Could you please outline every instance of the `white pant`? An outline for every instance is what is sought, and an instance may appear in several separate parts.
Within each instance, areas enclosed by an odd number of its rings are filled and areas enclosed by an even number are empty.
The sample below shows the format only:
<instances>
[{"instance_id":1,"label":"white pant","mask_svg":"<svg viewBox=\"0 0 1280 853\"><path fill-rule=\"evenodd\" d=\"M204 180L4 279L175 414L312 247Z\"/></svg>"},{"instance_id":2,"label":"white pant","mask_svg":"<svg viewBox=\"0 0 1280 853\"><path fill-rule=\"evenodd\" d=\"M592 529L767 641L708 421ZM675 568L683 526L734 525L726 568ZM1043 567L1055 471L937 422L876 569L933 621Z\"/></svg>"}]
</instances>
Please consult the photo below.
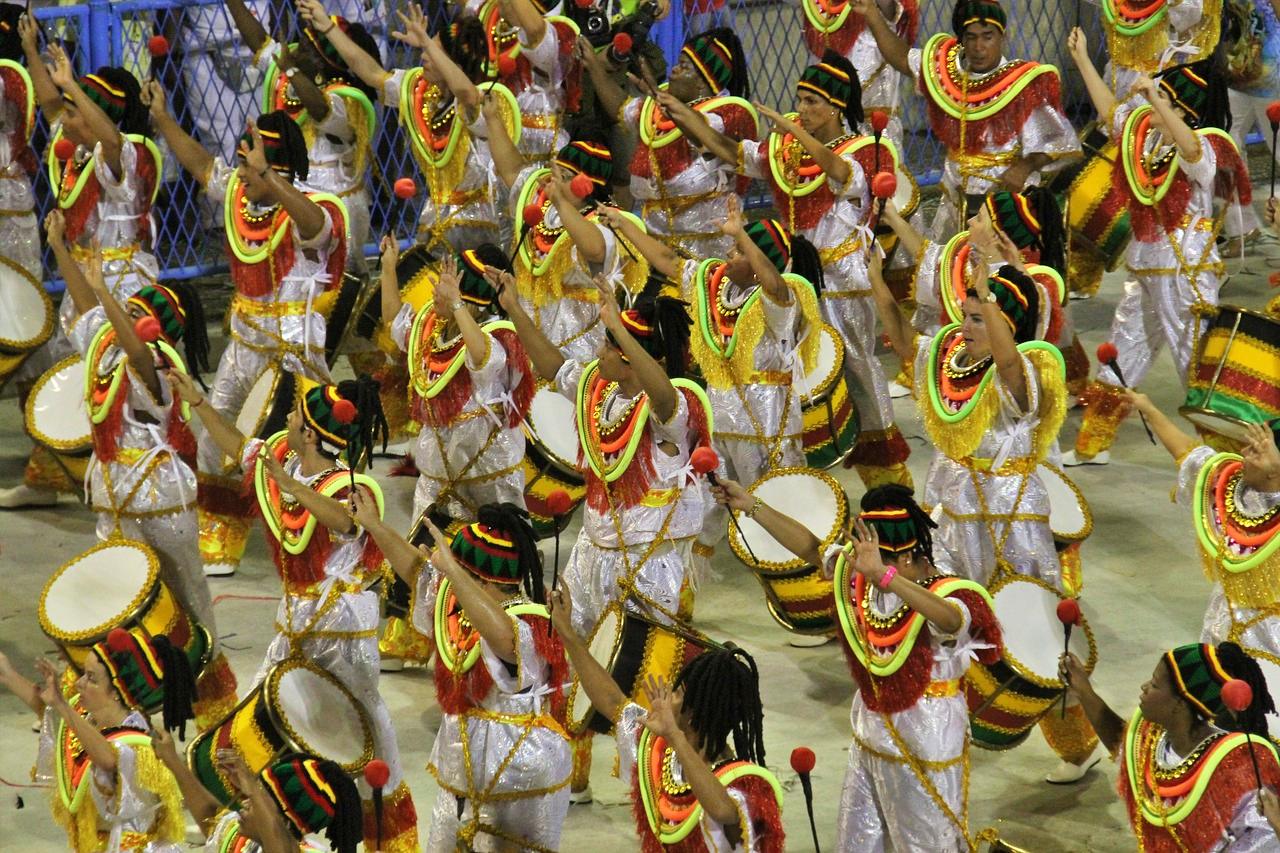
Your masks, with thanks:
<instances>
[{"instance_id":1,"label":"white pant","mask_svg":"<svg viewBox=\"0 0 1280 853\"><path fill-rule=\"evenodd\" d=\"M1245 138L1254 128L1260 131L1277 162L1280 162L1280 154L1274 147L1271 126L1265 112L1270 99L1254 96L1234 90L1228 90L1232 119L1232 127L1230 133L1247 164ZM1242 215L1239 219L1229 214L1223 228L1223 233L1228 236L1239 236L1260 228L1260 223L1253 206L1242 206ZM1269 175L1255 176L1269 181Z\"/></svg>"}]
</instances>

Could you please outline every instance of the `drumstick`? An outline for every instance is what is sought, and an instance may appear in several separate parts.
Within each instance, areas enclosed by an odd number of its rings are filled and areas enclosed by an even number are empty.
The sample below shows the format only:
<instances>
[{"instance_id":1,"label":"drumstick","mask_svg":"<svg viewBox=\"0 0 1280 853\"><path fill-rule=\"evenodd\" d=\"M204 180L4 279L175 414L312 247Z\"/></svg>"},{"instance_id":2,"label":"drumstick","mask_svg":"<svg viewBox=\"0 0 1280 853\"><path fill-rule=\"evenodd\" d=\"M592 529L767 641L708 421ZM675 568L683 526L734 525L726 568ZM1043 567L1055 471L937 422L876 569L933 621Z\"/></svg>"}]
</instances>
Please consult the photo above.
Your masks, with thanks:
<instances>
[{"instance_id":1,"label":"drumstick","mask_svg":"<svg viewBox=\"0 0 1280 853\"><path fill-rule=\"evenodd\" d=\"M1275 154L1277 141L1277 137L1280 136L1280 101L1273 101L1266 107L1266 114L1272 130L1273 138L1270 177L1270 198L1275 198L1276 192L1276 184L1277 166Z\"/></svg>"},{"instance_id":2,"label":"drumstick","mask_svg":"<svg viewBox=\"0 0 1280 853\"><path fill-rule=\"evenodd\" d=\"M1223 702L1232 713L1239 725L1241 713L1249 708L1254 698L1252 688L1248 683L1240 679L1229 679L1221 688L1221 698ZM1258 789L1262 789L1262 782L1249 731L1244 731Z\"/></svg>"},{"instance_id":3,"label":"drumstick","mask_svg":"<svg viewBox=\"0 0 1280 853\"><path fill-rule=\"evenodd\" d=\"M1110 366L1123 388L1129 388L1124 378L1118 362L1118 350L1112 342L1106 342L1098 346L1097 355L1099 363L1103 366ZM1139 411L1139 418L1149 439L1153 445L1157 443L1152 431L1144 415Z\"/></svg>"},{"instance_id":4,"label":"drumstick","mask_svg":"<svg viewBox=\"0 0 1280 853\"><path fill-rule=\"evenodd\" d=\"M1069 654L1069 645L1073 626L1079 622L1081 615L1078 603L1075 599L1068 598L1059 602L1056 609L1056 614L1063 626L1064 632L1064 657ZM1061 717L1065 719L1067 704L1067 693L1064 689L1062 702Z\"/></svg>"},{"instance_id":5,"label":"drumstick","mask_svg":"<svg viewBox=\"0 0 1280 853\"><path fill-rule=\"evenodd\" d=\"M709 447L703 446L698 448L691 454L690 463L695 471L706 476L712 485L718 486L719 482L714 470L720 461L714 450ZM759 561L749 544L737 520L732 508L729 508L729 518L757 568L759 567Z\"/></svg>"}]
</instances>

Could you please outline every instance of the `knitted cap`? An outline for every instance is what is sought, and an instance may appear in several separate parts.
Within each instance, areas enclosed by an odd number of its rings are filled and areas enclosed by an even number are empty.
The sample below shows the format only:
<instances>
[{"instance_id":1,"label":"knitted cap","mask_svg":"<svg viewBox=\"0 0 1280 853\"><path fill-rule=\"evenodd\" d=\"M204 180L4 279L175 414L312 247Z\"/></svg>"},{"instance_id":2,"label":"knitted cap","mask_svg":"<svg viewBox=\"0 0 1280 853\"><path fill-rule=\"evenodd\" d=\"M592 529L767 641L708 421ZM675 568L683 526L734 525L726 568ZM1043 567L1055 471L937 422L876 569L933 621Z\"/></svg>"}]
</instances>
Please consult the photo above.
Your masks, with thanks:
<instances>
[{"instance_id":1,"label":"knitted cap","mask_svg":"<svg viewBox=\"0 0 1280 853\"><path fill-rule=\"evenodd\" d=\"M1189 118L1189 124L1200 127L1205 117L1211 96L1210 92L1212 69L1210 61L1203 61L1197 63L1174 66L1163 71L1156 78L1159 87L1175 105L1179 107Z\"/></svg>"},{"instance_id":2,"label":"knitted cap","mask_svg":"<svg viewBox=\"0 0 1280 853\"><path fill-rule=\"evenodd\" d=\"M765 255L780 273L785 271L790 261L791 253L791 236L781 222L775 219L763 219L748 224L744 229L747 236Z\"/></svg>"},{"instance_id":3,"label":"knitted cap","mask_svg":"<svg viewBox=\"0 0 1280 853\"><path fill-rule=\"evenodd\" d=\"M952 29L957 37L962 37L967 27L976 23L989 24L999 29L1002 33L1006 30L1007 20L1006 13L1000 4L994 0L959 0L953 12L952 23Z\"/></svg>"},{"instance_id":4,"label":"knitted cap","mask_svg":"<svg viewBox=\"0 0 1280 853\"><path fill-rule=\"evenodd\" d=\"M157 320L166 339L172 344L182 338L186 323L186 313L177 294L167 286L158 283L144 287L127 300L127 305L139 307Z\"/></svg>"},{"instance_id":5,"label":"knitted cap","mask_svg":"<svg viewBox=\"0 0 1280 853\"><path fill-rule=\"evenodd\" d=\"M614 165L610 149L604 145L583 140L574 140L562 148L555 157L554 163L578 173L585 174L596 186L605 186L611 183L614 173Z\"/></svg>"},{"instance_id":6,"label":"knitted cap","mask_svg":"<svg viewBox=\"0 0 1280 853\"><path fill-rule=\"evenodd\" d=\"M451 545L451 550L457 559L479 578L488 582L503 584L519 584L521 579L518 547L509 532L482 523L472 523L462 528L456 533Z\"/></svg>"},{"instance_id":7,"label":"knitted cap","mask_svg":"<svg viewBox=\"0 0 1280 853\"><path fill-rule=\"evenodd\" d=\"M1208 644L1188 644L1167 651L1164 656L1169 665L1175 690L1206 718L1213 719L1223 713L1226 709L1221 697L1222 686L1233 677L1223 669L1214 647Z\"/></svg>"},{"instance_id":8,"label":"knitted cap","mask_svg":"<svg viewBox=\"0 0 1280 853\"><path fill-rule=\"evenodd\" d=\"M260 115L256 123L263 145L263 152L269 167L290 179L306 180L309 172L309 164L305 139L295 120L282 110L278 110ZM247 130L241 137L241 141L246 147L252 144L252 136Z\"/></svg>"},{"instance_id":9,"label":"knitted cap","mask_svg":"<svg viewBox=\"0 0 1280 853\"><path fill-rule=\"evenodd\" d=\"M652 271L648 280L632 308L620 312L621 321L631 335L649 355L664 365L669 376L676 377L683 375L688 355L689 328L692 322L687 309L687 304L679 299L678 292L668 279ZM621 350L612 334L606 330L606 338L615 349Z\"/></svg>"},{"instance_id":10,"label":"knitted cap","mask_svg":"<svg viewBox=\"0 0 1280 853\"><path fill-rule=\"evenodd\" d=\"M988 195L984 202L992 223L1012 240L1017 248L1024 249L1037 244L1040 240L1041 224L1036 216L1030 199L1025 195L1004 190L999 190Z\"/></svg>"},{"instance_id":11,"label":"knitted cap","mask_svg":"<svg viewBox=\"0 0 1280 853\"><path fill-rule=\"evenodd\" d=\"M489 306L497 299L497 292L484 276L485 267L490 266L501 269L508 268L508 257L492 243L483 243L475 249L462 250L456 257L460 280L459 286L462 299L467 302L482 306Z\"/></svg>"},{"instance_id":12,"label":"knitted cap","mask_svg":"<svg viewBox=\"0 0 1280 853\"><path fill-rule=\"evenodd\" d=\"M736 56L734 50L741 47L721 36L719 31L710 31L689 37L681 49L682 55L687 56L715 94L729 89L733 81Z\"/></svg>"},{"instance_id":13,"label":"knitted cap","mask_svg":"<svg viewBox=\"0 0 1280 853\"><path fill-rule=\"evenodd\" d=\"M260 771L259 778L283 815L301 837L328 828L328 835L335 849L340 851L355 850L361 836L361 805L355 784L336 763L296 753Z\"/></svg>"},{"instance_id":14,"label":"knitted cap","mask_svg":"<svg viewBox=\"0 0 1280 853\"><path fill-rule=\"evenodd\" d=\"M819 95L839 109L844 110L853 99L853 84L847 72L825 61L805 67L797 86L801 89L809 90Z\"/></svg>"},{"instance_id":15,"label":"knitted cap","mask_svg":"<svg viewBox=\"0 0 1280 853\"><path fill-rule=\"evenodd\" d=\"M125 116L131 89L121 75L133 78L128 72L118 68L104 67L93 73L82 76L79 81L80 87L85 93L108 117L114 123L119 125ZM136 79L132 88L138 89Z\"/></svg>"},{"instance_id":16,"label":"knitted cap","mask_svg":"<svg viewBox=\"0 0 1280 853\"><path fill-rule=\"evenodd\" d=\"M904 507L884 507L880 509L862 512L859 517L876 531L880 550L896 553L900 553L912 550L918 543L915 524L910 514Z\"/></svg>"},{"instance_id":17,"label":"knitted cap","mask_svg":"<svg viewBox=\"0 0 1280 853\"><path fill-rule=\"evenodd\" d=\"M989 290L996 298L997 304L1019 343L1034 339L1040 312L1040 295L1035 283L1029 276L1010 265L1004 265L988 281Z\"/></svg>"},{"instance_id":18,"label":"knitted cap","mask_svg":"<svg viewBox=\"0 0 1280 853\"><path fill-rule=\"evenodd\" d=\"M357 414L355 404L341 396L336 385L314 383L303 378L302 411L307 425L318 432L330 444L340 449L345 448L350 440Z\"/></svg>"},{"instance_id":19,"label":"knitted cap","mask_svg":"<svg viewBox=\"0 0 1280 853\"><path fill-rule=\"evenodd\" d=\"M109 633L107 639L94 645L92 651L105 667L111 682L127 706L150 711L164 705L164 660L154 641L139 629L126 630L118 627Z\"/></svg>"}]
</instances>

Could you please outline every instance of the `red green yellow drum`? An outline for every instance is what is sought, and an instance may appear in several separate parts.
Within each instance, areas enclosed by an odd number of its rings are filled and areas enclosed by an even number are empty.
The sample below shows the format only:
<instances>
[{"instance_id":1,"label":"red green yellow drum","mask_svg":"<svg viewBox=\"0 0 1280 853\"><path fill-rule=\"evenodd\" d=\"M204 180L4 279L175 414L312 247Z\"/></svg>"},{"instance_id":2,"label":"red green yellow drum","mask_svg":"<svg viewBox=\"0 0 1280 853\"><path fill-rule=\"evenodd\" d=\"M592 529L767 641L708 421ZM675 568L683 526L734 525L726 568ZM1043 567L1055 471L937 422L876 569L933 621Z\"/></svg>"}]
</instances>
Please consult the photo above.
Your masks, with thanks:
<instances>
[{"instance_id":1,"label":"red green yellow drum","mask_svg":"<svg viewBox=\"0 0 1280 853\"><path fill-rule=\"evenodd\" d=\"M1280 322L1266 315L1235 306L1221 305L1202 338L1188 374L1188 391L1180 412L1197 426L1239 442L1246 441L1245 425L1252 423L1266 423L1280 417Z\"/></svg>"},{"instance_id":2,"label":"red green yellow drum","mask_svg":"<svg viewBox=\"0 0 1280 853\"><path fill-rule=\"evenodd\" d=\"M848 383L844 373L844 347L838 331L824 323L818 330L820 337L819 351L814 369L805 376L801 391L802 395L803 447L808 466L821 470L831 467L844 459L857 441L859 423L857 411L850 396Z\"/></svg>"},{"instance_id":3,"label":"red green yellow drum","mask_svg":"<svg viewBox=\"0 0 1280 853\"><path fill-rule=\"evenodd\" d=\"M522 463L525 482L525 502L536 534L542 539L556 534L557 520L553 518L548 505L549 496L553 491L562 490L571 498L571 510L558 519L560 529L564 528L572 514L585 498L586 486L577 466L579 447L573 403L548 385L543 385L536 391L523 427L526 438L526 455Z\"/></svg>"}]
</instances>

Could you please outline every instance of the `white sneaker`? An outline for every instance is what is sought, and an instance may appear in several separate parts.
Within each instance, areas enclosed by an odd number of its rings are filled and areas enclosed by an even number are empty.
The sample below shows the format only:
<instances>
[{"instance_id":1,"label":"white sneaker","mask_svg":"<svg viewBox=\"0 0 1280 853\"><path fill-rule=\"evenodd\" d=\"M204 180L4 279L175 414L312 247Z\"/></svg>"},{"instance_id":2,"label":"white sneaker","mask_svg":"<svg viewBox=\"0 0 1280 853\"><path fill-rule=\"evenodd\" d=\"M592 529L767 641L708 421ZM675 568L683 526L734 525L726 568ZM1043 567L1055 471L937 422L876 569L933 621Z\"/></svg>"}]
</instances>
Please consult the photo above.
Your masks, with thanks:
<instances>
[{"instance_id":1,"label":"white sneaker","mask_svg":"<svg viewBox=\"0 0 1280 853\"><path fill-rule=\"evenodd\" d=\"M569 801L571 805L589 804L593 802L593 794L590 785L579 791L571 791L569 797Z\"/></svg>"},{"instance_id":2,"label":"white sneaker","mask_svg":"<svg viewBox=\"0 0 1280 853\"><path fill-rule=\"evenodd\" d=\"M55 505L58 501L58 491L50 489L36 488L24 484L20 484L6 489L0 489L0 509L12 509L46 507Z\"/></svg>"},{"instance_id":3,"label":"white sneaker","mask_svg":"<svg viewBox=\"0 0 1280 853\"><path fill-rule=\"evenodd\" d=\"M1087 773L1091 769L1100 762L1102 755L1101 744L1094 747L1094 751L1080 764L1073 764L1066 761L1061 761L1058 766L1045 777L1046 782L1059 785L1072 784L1081 780Z\"/></svg>"},{"instance_id":4,"label":"white sneaker","mask_svg":"<svg viewBox=\"0 0 1280 853\"><path fill-rule=\"evenodd\" d=\"M1095 466L1101 466L1109 464L1110 458L1110 454L1109 450L1105 450L1092 457L1087 458L1078 456L1075 450L1072 449L1063 454L1061 458L1061 463L1063 467L1073 467L1094 465Z\"/></svg>"},{"instance_id":5,"label":"white sneaker","mask_svg":"<svg viewBox=\"0 0 1280 853\"><path fill-rule=\"evenodd\" d=\"M203 572L206 577L228 577L234 575L236 570L236 565L229 563L205 563L203 566Z\"/></svg>"},{"instance_id":6,"label":"white sneaker","mask_svg":"<svg viewBox=\"0 0 1280 853\"><path fill-rule=\"evenodd\" d=\"M794 634L789 635L787 641L788 645L794 648L815 648L823 646L831 642L835 639L834 635L818 635Z\"/></svg>"},{"instance_id":7,"label":"white sneaker","mask_svg":"<svg viewBox=\"0 0 1280 853\"><path fill-rule=\"evenodd\" d=\"M380 663L379 667L381 672L393 673L402 671L404 668L404 659L399 657L394 657L384 655L380 657Z\"/></svg>"},{"instance_id":8,"label":"white sneaker","mask_svg":"<svg viewBox=\"0 0 1280 853\"><path fill-rule=\"evenodd\" d=\"M1093 294L1075 291L1069 292L1069 301L1086 301L1093 298Z\"/></svg>"},{"instance_id":9,"label":"white sneaker","mask_svg":"<svg viewBox=\"0 0 1280 853\"><path fill-rule=\"evenodd\" d=\"M911 395L911 390L901 384L894 381L890 381L887 386L889 395L892 399L900 399Z\"/></svg>"}]
</instances>

